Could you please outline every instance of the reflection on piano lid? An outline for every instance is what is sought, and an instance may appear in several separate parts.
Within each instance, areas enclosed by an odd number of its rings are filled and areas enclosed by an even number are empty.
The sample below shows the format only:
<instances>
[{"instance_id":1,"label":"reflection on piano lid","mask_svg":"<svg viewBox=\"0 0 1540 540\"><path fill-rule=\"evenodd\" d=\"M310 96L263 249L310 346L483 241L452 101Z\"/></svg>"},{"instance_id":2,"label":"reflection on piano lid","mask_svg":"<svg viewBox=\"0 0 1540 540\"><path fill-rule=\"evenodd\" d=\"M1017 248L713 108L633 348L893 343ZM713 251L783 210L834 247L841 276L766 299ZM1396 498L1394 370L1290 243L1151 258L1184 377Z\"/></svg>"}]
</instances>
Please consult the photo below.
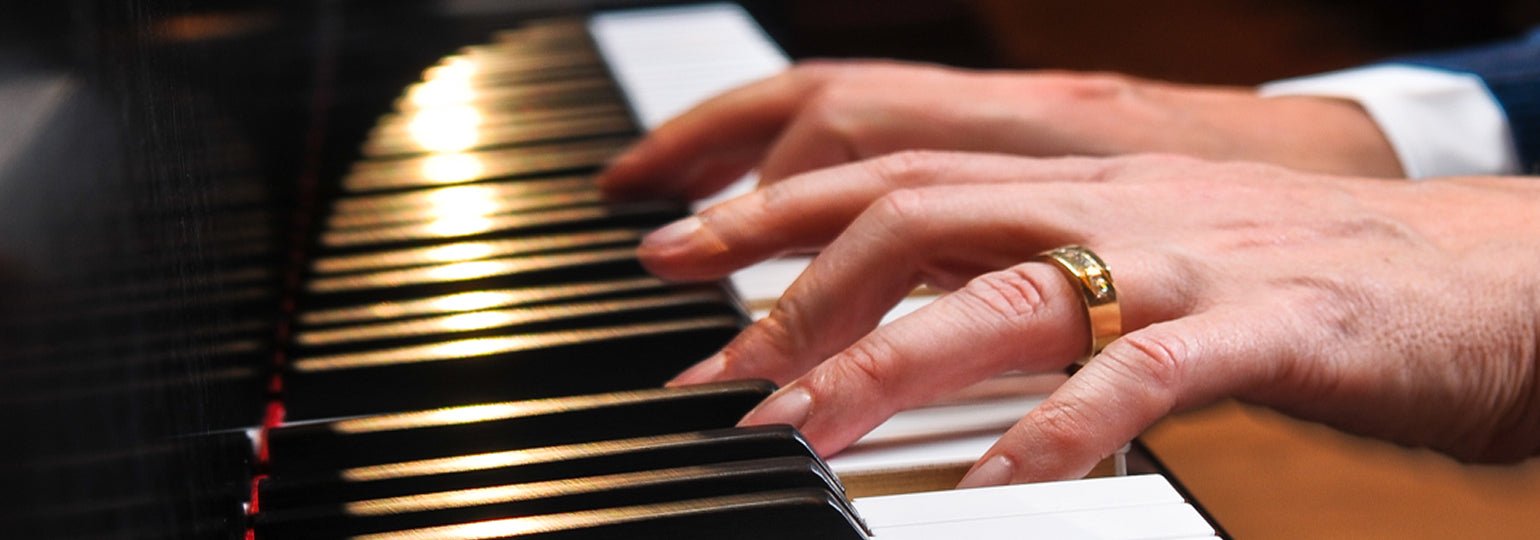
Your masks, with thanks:
<instances>
[{"instance_id":1,"label":"reflection on piano lid","mask_svg":"<svg viewBox=\"0 0 1540 540\"><path fill-rule=\"evenodd\" d=\"M782 70L787 62L741 9L715 5L600 14L588 20L533 21L445 59L406 92L371 135L321 230L279 381L283 399L262 438L265 473L251 502L254 538L839 538L996 537L1033 529L1076 538L1145 538L1213 534L1213 528L1160 476L871 498L846 485L864 478L859 465L843 471L817 456L796 431L784 426L738 428L734 423L775 389L761 380L662 388L671 375L715 352L750 321L738 294L778 296L784 275L759 280L773 285L730 292L712 284L670 284L648 276L633 254L643 232L683 216L688 209L666 202L610 204L599 198L590 176L637 135L627 110L648 127L717 91ZM961 433L967 445L990 439L1036 400L1015 392L998 400L997 389L915 413ZM939 462L896 462L879 473L919 476L916 468L937 467L954 476L983 449L965 445ZM916 433L893 424L853 454L877 452ZM1104 486L1122 494L1103 498L1091 494ZM959 433L924 433L917 438L944 439Z\"/></svg>"}]
</instances>

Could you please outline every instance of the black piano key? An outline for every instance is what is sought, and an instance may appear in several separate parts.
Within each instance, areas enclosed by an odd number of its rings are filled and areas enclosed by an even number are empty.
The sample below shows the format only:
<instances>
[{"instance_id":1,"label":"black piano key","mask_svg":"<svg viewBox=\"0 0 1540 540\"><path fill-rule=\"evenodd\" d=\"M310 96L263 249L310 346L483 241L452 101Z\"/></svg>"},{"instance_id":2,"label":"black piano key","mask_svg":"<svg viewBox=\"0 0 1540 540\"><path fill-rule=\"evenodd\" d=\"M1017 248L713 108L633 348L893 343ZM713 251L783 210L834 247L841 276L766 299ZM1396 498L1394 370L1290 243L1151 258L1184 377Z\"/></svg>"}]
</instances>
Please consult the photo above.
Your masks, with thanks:
<instances>
[{"instance_id":1,"label":"black piano key","mask_svg":"<svg viewBox=\"0 0 1540 540\"><path fill-rule=\"evenodd\" d=\"M605 76L605 67L593 51L545 51L520 56L480 54L467 50L465 54L447 57L438 64L424 71L424 81L443 80L466 81L476 88L486 86L509 86L565 80L587 80Z\"/></svg>"},{"instance_id":2,"label":"black piano key","mask_svg":"<svg viewBox=\"0 0 1540 540\"><path fill-rule=\"evenodd\" d=\"M292 419L314 419L511 400L541 398L656 387L723 347L741 328L741 317L722 316L597 328L470 339L390 349L305 358L292 363L285 373L286 403Z\"/></svg>"},{"instance_id":3,"label":"black piano key","mask_svg":"<svg viewBox=\"0 0 1540 540\"><path fill-rule=\"evenodd\" d=\"M516 110L497 110L485 107L460 107L448 108L448 113L443 109L428 109L398 114L389 114L383 117L371 132L365 151L377 140L386 140L409 137L414 128L414 123L421 121L440 121L447 116L460 115L477 127L495 127L596 117L625 116L629 114L626 108L615 102L592 102L588 103L572 103L540 109Z\"/></svg>"},{"instance_id":4,"label":"black piano key","mask_svg":"<svg viewBox=\"0 0 1540 540\"><path fill-rule=\"evenodd\" d=\"M614 440L607 440L361 467L314 474L271 477L261 481L259 500L264 511L290 509L303 506L521 483L777 457L817 456L798 432L788 426L753 426Z\"/></svg>"},{"instance_id":5,"label":"black piano key","mask_svg":"<svg viewBox=\"0 0 1540 540\"><path fill-rule=\"evenodd\" d=\"M677 290L682 287L653 277L635 277L614 280L579 282L523 288L503 288L385 301L300 312L297 318L301 328L316 328L460 313L489 309L559 303L580 300L631 296Z\"/></svg>"},{"instance_id":6,"label":"black piano key","mask_svg":"<svg viewBox=\"0 0 1540 540\"><path fill-rule=\"evenodd\" d=\"M458 339L620 325L641 322L711 316L732 316L741 314L724 290L707 288L681 288L659 294L518 308L487 310L432 317L321 329L302 329L294 335L294 358L301 359L321 355L389 348Z\"/></svg>"},{"instance_id":7,"label":"black piano key","mask_svg":"<svg viewBox=\"0 0 1540 540\"><path fill-rule=\"evenodd\" d=\"M737 381L711 384L489 404L355 418L271 429L267 442L271 469L275 476L498 451L723 428L732 425L774 390L774 385L764 381Z\"/></svg>"},{"instance_id":8,"label":"black piano key","mask_svg":"<svg viewBox=\"0 0 1540 540\"><path fill-rule=\"evenodd\" d=\"M420 540L424 538L447 539L606 540L620 538L772 540L870 540L864 526L843 497L826 490L804 488L576 512L486 521L359 536L359 540Z\"/></svg>"},{"instance_id":9,"label":"black piano key","mask_svg":"<svg viewBox=\"0 0 1540 540\"><path fill-rule=\"evenodd\" d=\"M515 517L563 513L798 488L834 490L827 472L814 457L783 457L509 485L350 502L333 506L320 506L260 513L253 524L259 537L278 539L323 539Z\"/></svg>"},{"instance_id":10,"label":"black piano key","mask_svg":"<svg viewBox=\"0 0 1540 540\"><path fill-rule=\"evenodd\" d=\"M344 188L351 193L361 193L410 188L434 187L475 182L507 177L553 174L601 166L629 145L633 138L627 137L606 137L540 144L493 150L436 154L430 156L362 161L355 164L353 170L344 180Z\"/></svg>"},{"instance_id":11,"label":"black piano key","mask_svg":"<svg viewBox=\"0 0 1540 540\"><path fill-rule=\"evenodd\" d=\"M415 116L426 126L428 122L441 122L446 125L437 133L430 131L432 127L421 127L415 132L376 137L365 146L365 156L372 158L400 158L452 151L481 151L533 144L566 141L577 139L636 134L636 128L629 116L623 115L567 118L516 124L484 125L449 125L450 122L464 121L448 117L449 113L438 110L419 111ZM449 119L435 121L431 115L435 112Z\"/></svg>"},{"instance_id":12,"label":"black piano key","mask_svg":"<svg viewBox=\"0 0 1540 540\"><path fill-rule=\"evenodd\" d=\"M446 217L429 221L331 230L322 233L318 242L323 256L345 253L369 252L410 247L439 245L447 242L533 236L610 229L650 229L659 227L685 215L685 210L676 204L662 203L631 203L614 205L589 205L496 215L466 215Z\"/></svg>"},{"instance_id":13,"label":"black piano key","mask_svg":"<svg viewBox=\"0 0 1540 540\"><path fill-rule=\"evenodd\" d=\"M526 189L517 182L466 185L394 194L384 201L395 203L391 206L350 204L355 210L344 212L334 212L328 220L328 225L332 230L418 223L427 223L446 218L477 216L495 216L571 207L601 205L604 201L601 192L590 186L573 189L532 192L533 189L561 187L561 182L541 182ZM340 199L335 204L339 205L352 199ZM365 197L378 202L380 197Z\"/></svg>"},{"instance_id":14,"label":"black piano key","mask_svg":"<svg viewBox=\"0 0 1540 540\"><path fill-rule=\"evenodd\" d=\"M515 102L527 105L573 103L573 96L606 97L610 102L618 98L618 92L611 80L596 77L583 79L543 81L527 85L497 87L469 88L464 81L454 81L458 87L435 86L435 80L419 83L408 88L405 96L396 102L397 111L410 111L449 105L478 105Z\"/></svg>"},{"instance_id":15,"label":"black piano key","mask_svg":"<svg viewBox=\"0 0 1540 540\"><path fill-rule=\"evenodd\" d=\"M646 272L635 255L635 247L615 246L572 252L502 257L494 259L476 260L313 278L307 284L307 295L301 302L306 309L312 309L373 302L424 297L515 286L558 285L565 282L609 280L643 276Z\"/></svg>"},{"instance_id":16,"label":"black piano key","mask_svg":"<svg viewBox=\"0 0 1540 540\"><path fill-rule=\"evenodd\" d=\"M466 261L505 258L514 256L626 246L634 247L643 235L643 231L632 229L610 229L568 234L558 234L534 237L448 243L429 247L410 248L322 258L312 261L313 275L318 276L383 270L431 264L443 264Z\"/></svg>"},{"instance_id":17,"label":"black piano key","mask_svg":"<svg viewBox=\"0 0 1540 540\"><path fill-rule=\"evenodd\" d=\"M417 210L442 206L445 201L452 203L463 200L479 201L484 199L501 200L514 200L547 194L580 191L593 191L597 189L589 175L564 176L501 180L454 186L427 188L378 194L356 195L339 198L332 202L331 209L332 217Z\"/></svg>"}]
</instances>

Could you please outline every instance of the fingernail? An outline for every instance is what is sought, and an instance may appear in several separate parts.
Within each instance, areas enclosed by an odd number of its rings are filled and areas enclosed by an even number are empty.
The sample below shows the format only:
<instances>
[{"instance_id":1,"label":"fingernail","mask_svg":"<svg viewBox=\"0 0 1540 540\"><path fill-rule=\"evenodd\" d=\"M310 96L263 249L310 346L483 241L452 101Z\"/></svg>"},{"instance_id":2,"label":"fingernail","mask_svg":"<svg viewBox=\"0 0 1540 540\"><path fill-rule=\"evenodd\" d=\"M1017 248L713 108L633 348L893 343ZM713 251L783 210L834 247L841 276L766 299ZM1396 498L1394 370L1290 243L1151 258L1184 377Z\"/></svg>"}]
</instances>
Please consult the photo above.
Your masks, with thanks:
<instances>
[{"instance_id":1,"label":"fingernail","mask_svg":"<svg viewBox=\"0 0 1540 540\"><path fill-rule=\"evenodd\" d=\"M642 247L652 249L667 249L682 246L689 242L690 238L703 228L704 224L698 216L691 216L672 223L656 230L644 237L641 243Z\"/></svg>"},{"instance_id":2,"label":"fingernail","mask_svg":"<svg viewBox=\"0 0 1540 540\"><path fill-rule=\"evenodd\" d=\"M639 248L645 251L673 251L686 250L690 256L705 256L719 254L728 250L728 246L705 225L704 220L698 216L692 216L677 221L654 231L643 238Z\"/></svg>"},{"instance_id":3,"label":"fingernail","mask_svg":"<svg viewBox=\"0 0 1540 540\"><path fill-rule=\"evenodd\" d=\"M665 386L675 386L711 382L719 380L725 371L726 364L725 358L720 352L711 357L687 369L668 382Z\"/></svg>"},{"instance_id":4,"label":"fingernail","mask_svg":"<svg viewBox=\"0 0 1540 540\"><path fill-rule=\"evenodd\" d=\"M962 489L1001 485L1008 484L1012 477L1014 466L1006 456L996 455L981 463L965 476L956 487Z\"/></svg>"},{"instance_id":5,"label":"fingernail","mask_svg":"<svg viewBox=\"0 0 1540 540\"><path fill-rule=\"evenodd\" d=\"M788 424L799 429L804 424L811 410L812 398L807 390L798 386L791 386L776 393L747 414L738 424L740 426L778 424Z\"/></svg>"},{"instance_id":6,"label":"fingernail","mask_svg":"<svg viewBox=\"0 0 1540 540\"><path fill-rule=\"evenodd\" d=\"M608 193L622 187L615 184L619 181L616 177L617 172L622 173L635 167L635 163L639 161L639 153L633 148L611 159L594 178L595 184L602 190Z\"/></svg>"}]
</instances>

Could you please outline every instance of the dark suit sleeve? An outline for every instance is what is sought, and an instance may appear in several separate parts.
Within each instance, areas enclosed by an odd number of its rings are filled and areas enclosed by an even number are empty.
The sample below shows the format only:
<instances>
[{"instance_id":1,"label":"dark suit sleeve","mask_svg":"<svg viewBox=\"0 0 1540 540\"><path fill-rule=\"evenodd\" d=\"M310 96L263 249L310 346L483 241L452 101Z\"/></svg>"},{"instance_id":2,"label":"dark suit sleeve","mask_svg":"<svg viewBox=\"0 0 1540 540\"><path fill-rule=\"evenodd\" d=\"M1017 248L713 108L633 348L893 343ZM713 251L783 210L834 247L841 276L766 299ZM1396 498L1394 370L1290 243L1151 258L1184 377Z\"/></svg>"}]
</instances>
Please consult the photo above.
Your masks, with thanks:
<instances>
[{"instance_id":1,"label":"dark suit sleeve","mask_svg":"<svg viewBox=\"0 0 1540 540\"><path fill-rule=\"evenodd\" d=\"M1393 62L1424 66L1473 74L1482 79L1507 116L1521 166L1526 174L1540 174L1540 27L1518 40L1479 47L1429 55L1394 59Z\"/></svg>"}]
</instances>

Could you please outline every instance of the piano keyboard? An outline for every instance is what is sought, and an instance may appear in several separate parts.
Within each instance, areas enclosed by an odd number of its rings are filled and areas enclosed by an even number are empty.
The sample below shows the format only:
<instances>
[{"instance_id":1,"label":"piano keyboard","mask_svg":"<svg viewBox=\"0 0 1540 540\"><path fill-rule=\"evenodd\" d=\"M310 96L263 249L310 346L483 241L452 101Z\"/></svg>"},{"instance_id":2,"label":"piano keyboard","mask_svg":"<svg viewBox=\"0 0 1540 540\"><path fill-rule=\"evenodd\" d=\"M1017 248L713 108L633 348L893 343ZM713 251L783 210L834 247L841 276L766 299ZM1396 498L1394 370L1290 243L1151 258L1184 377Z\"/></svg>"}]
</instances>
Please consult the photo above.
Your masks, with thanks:
<instances>
[{"instance_id":1,"label":"piano keyboard","mask_svg":"<svg viewBox=\"0 0 1540 540\"><path fill-rule=\"evenodd\" d=\"M656 203L605 204L589 177L642 131L714 93L782 70L788 62L743 11L731 5L600 14L587 21L538 21L496 35L492 43L468 48L428 70L376 127L319 232L278 383L282 397L258 439L262 470L249 503L250 538L785 538L876 539L1048 537L1106 539L1211 537L1215 530L1162 476L1146 475L959 491L860 497L842 481L839 460L821 460L798 433L786 426L732 427L738 419L775 389L768 382L740 381L662 389L666 379L718 349L751 320L740 295L767 300L782 291L797 261L773 262L780 273L735 275L735 294L712 284L670 284L645 275L632 251L645 231L686 215L686 208ZM990 439L1036 401L1020 393L990 402L987 415L968 403L925 409L873 432L873 448L913 437L914 424L960 425L976 439ZM851 471L912 466L857 447L847 459ZM970 438L951 462L982 452Z\"/></svg>"}]
</instances>

